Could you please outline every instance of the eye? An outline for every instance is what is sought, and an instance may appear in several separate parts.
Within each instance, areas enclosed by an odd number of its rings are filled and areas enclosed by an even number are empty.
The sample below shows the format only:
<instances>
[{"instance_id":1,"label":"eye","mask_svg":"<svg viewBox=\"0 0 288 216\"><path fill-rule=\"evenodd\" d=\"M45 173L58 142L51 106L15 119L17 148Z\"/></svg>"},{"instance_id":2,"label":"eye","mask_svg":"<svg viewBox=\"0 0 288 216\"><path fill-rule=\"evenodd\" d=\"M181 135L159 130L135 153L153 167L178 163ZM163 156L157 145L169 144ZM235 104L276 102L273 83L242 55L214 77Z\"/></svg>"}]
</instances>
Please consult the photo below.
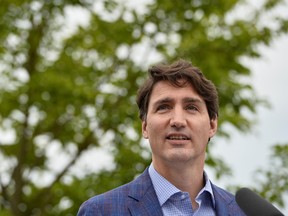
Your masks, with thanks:
<instances>
[{"instance_id":1,"label":"eye","mask_svg":"<svg viewBox=\"0 0 288 216\"><path fill-rule=\"evenodd\" d=\"M166 110L170 109L170 106L167 104L162 104L157 107L157 111Z\"/></svg>"},{"instance_id":2,"label":"eye","mask_svg":"<svg viewBox=\"0 0 288 216\"><path fill-rule=\"evenodd\" d=\"M193 105L189 105L184 109L194 111L198 111L198 110L197 106Z\"/></svg>"}]
</instances>

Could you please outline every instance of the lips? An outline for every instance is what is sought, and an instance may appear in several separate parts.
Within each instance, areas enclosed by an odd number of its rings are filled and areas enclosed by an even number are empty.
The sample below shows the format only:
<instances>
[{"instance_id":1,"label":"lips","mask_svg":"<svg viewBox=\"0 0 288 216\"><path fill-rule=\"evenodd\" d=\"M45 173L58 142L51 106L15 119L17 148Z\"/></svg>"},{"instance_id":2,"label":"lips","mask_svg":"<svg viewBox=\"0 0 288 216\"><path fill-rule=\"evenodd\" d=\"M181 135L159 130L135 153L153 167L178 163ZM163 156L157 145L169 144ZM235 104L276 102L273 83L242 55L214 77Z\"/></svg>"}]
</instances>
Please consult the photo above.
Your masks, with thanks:
<instances>
[{"instance_id":1,"label":"lips","mask_svg":"<svg viewBox=\"0 0 288 216\"><path fill-rule=\"evenodd\" d=\"M169 134L166 138L169 140L189 140L191 139L187 136L182 134L171 134L170 136Z\"/></svg>"}]
</instances>

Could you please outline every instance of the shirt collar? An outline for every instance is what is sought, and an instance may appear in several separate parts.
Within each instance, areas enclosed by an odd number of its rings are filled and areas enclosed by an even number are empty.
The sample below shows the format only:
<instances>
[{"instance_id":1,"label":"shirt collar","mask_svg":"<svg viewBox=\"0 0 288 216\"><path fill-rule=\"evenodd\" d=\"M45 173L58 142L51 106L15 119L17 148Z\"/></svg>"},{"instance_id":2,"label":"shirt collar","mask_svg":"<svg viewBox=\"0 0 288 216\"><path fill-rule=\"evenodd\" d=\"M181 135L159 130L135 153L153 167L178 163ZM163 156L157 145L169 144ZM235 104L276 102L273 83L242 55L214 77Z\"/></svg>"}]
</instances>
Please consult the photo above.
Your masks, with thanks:
<instances>
[{"instance_id":1,"label":"shirt collar","mask_svg":"<svg viewBox=\"0 0 288 216\"><path fill-rule=\"evenodd\" d=\"M156 171L152 163L149 167L148 171L157 196L160 204L162 206L170 197L176 193L181 192L181 190L180 190L172 184ZM212 188L211 183L206 172L204 171L205 186L203 187L197 196L196 199L205 191L206 191L210 194L212 199L213 207L215 207L215 200Z\"/></svg>"}]
</instances>

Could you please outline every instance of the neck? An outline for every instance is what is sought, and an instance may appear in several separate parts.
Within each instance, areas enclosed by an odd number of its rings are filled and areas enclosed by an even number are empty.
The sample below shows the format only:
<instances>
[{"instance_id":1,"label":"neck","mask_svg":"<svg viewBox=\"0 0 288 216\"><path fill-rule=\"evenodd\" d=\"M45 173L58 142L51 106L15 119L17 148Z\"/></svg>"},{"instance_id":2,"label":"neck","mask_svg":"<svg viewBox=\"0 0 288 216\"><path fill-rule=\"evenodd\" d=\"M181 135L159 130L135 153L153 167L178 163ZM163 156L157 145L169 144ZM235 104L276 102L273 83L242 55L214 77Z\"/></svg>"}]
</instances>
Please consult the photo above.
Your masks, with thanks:
<instances>
[{"instance_id":1,"label":"neck","mask_svg":"<svg viewBox=\"0 0 288 216\"><path fill-rule=\"evenodd\" d=\"M199 166L200 165L194 166L186 166L182 164L180 165L175 164L175 163L167 165L168 166L161 164L161 165L156 162L153 161L153 165L156 171L162 175L165 178L172 184L180 190L183 191L188 192L193 205L193 208L197 208L195 200L196 197L200 191L204 186L204 179L203 175L204 169L204 162Z\"/></svg>"}]
</instances>

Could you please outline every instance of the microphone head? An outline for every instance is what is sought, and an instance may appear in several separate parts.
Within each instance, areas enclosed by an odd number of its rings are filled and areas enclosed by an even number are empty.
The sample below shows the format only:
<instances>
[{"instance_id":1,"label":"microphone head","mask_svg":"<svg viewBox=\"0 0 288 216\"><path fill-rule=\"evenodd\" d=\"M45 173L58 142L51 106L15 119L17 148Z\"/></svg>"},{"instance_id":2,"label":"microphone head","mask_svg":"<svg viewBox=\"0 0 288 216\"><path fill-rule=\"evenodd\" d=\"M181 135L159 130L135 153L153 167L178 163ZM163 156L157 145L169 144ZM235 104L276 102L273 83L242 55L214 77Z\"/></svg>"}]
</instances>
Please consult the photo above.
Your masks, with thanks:
<instances>
[{"instance_id":1,"label":"microphone head","mask_svg":"<svg viewBox=\"0 0 288 216\"><path fill-rule=\"evenodd\" d=\"M237 192L235 196L236 202L247 216L285 216L281 212L270 203L251 190L247 188L242 188L237 191Z\"/></svg>"}]
</instances>

